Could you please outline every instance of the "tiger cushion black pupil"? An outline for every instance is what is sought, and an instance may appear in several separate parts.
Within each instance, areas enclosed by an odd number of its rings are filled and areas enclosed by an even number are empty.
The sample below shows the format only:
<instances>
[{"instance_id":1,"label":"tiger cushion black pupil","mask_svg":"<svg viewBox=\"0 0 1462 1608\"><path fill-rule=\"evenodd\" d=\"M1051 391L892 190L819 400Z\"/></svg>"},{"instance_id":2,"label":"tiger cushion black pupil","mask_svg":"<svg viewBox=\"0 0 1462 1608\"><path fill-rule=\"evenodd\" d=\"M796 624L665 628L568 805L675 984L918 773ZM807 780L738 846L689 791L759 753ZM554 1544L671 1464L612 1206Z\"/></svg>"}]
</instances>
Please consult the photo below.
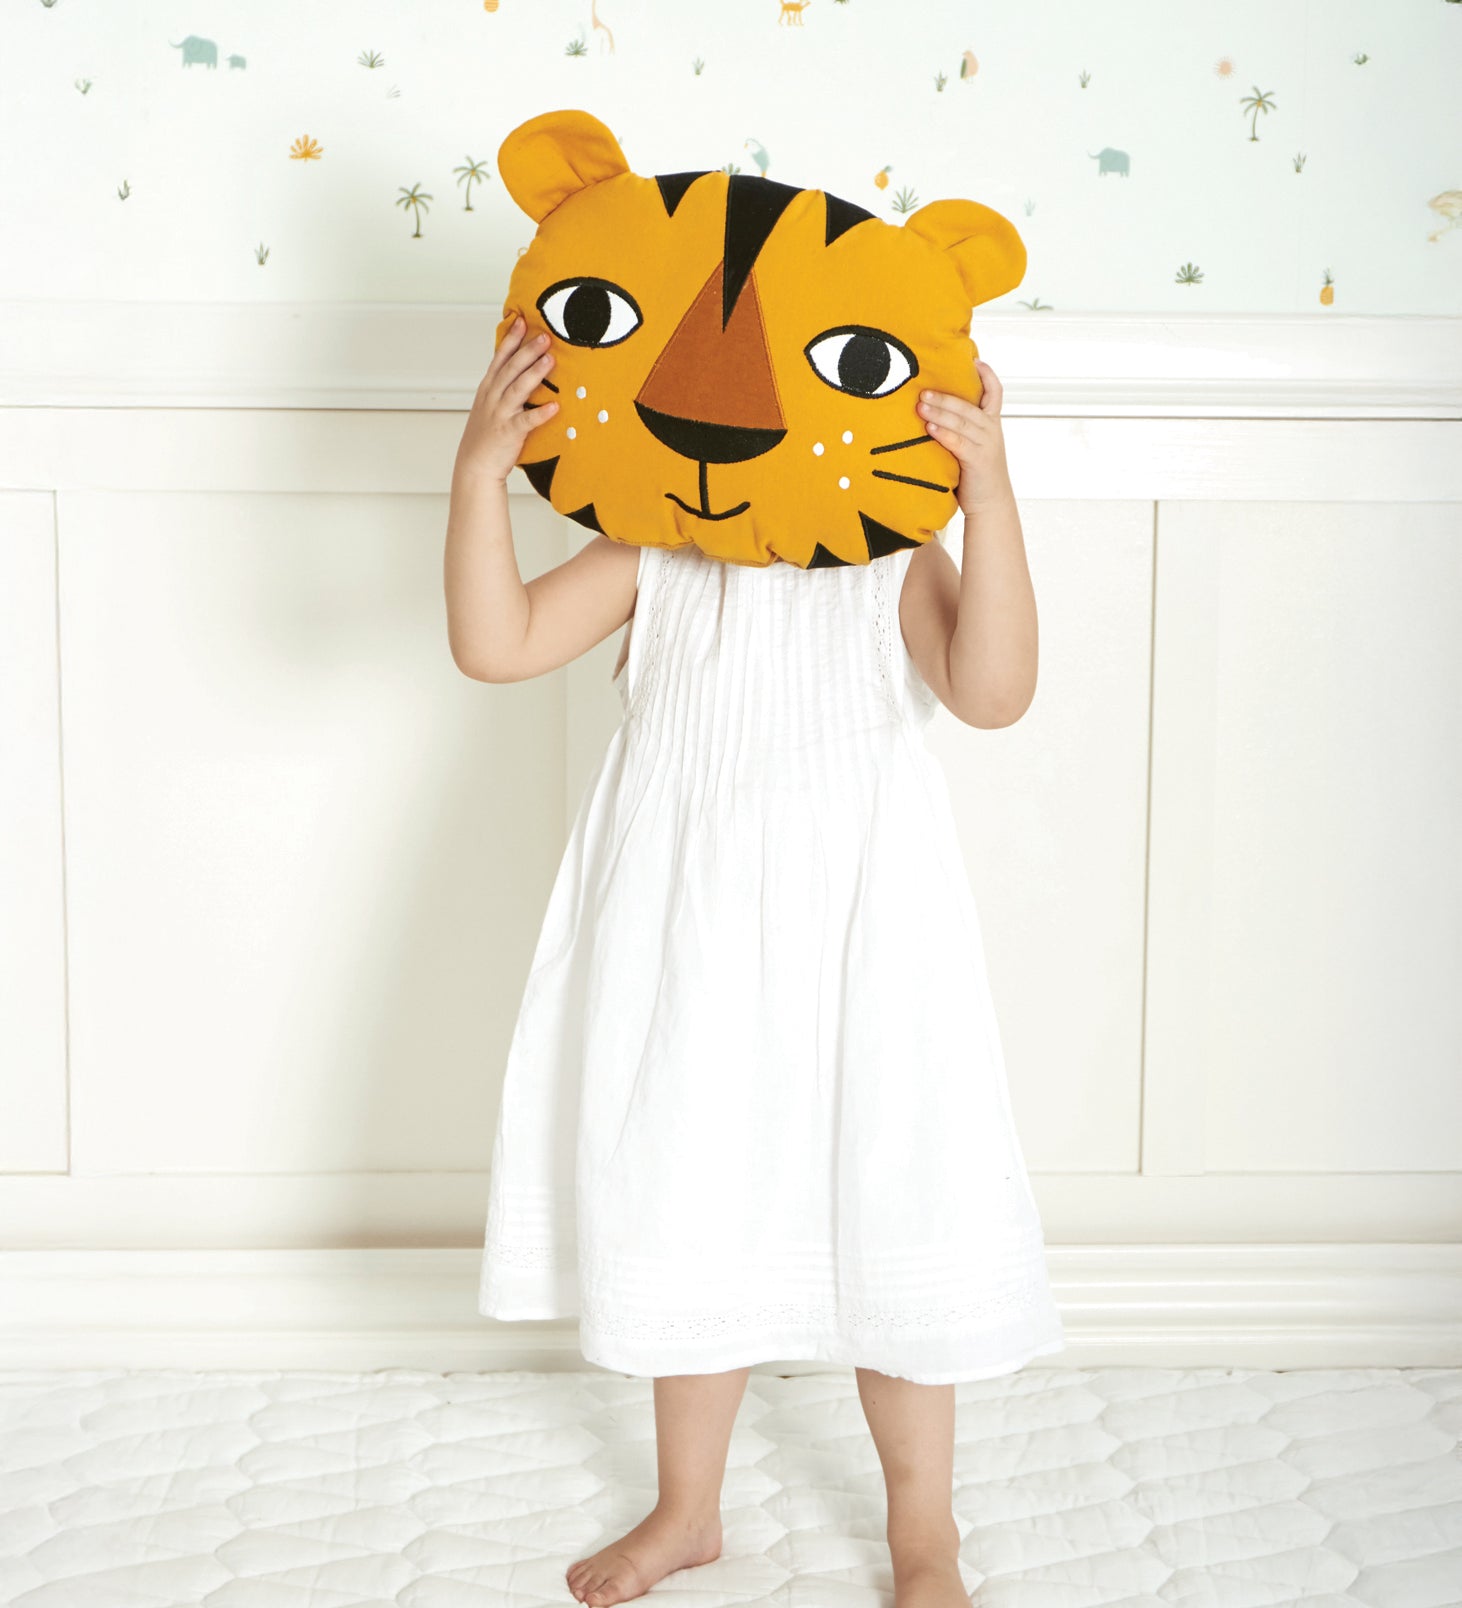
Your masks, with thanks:
<instances>
[{"instance_id":1,"label":"tiger cushion black pupil","mask_svg":"<svg viewBox=\"0 0 1462 1608\"><path fill-rule=\"evenodd\" d=\"M570 108L533 117L509 133L497 156L503 184L537 229L513 268L497 334L500 342L521 313L527 339L545 332L554 361L522 405L556 407L524 434L518 461L533 489L563 515L618 542L672 548L694 543L713 558L760 567L780 560L802 568L865 563L933 539L956 511L960 461L931 435L917 405L924 389L978 402L981 389L970 325L972 308L1020 285L1026 250L1009 220L972 200L933 200L894 223L872 210L886 204L871 182L862 200L715 167L646 175L633 172L611 130L587 112Z\"/></svg>"},{"instance_id":2,"label":"tiger cushion black pupil","mask_svg":"<svg viewBox=\"0 0 1462 1608\"><path fill-rule=\"evenodd\" d=\"M856 394L875 395L888 379L891 369L890 350L886 342L865 335L855 335L848 340L839 359L839 376L847 390Z\"/></svg>"},{"instance_id":3,"label":"tiger cushion black pupil","mask_svg":"<svg viewBox=\"0 0 1462 1608\"><path fill-rule=\"evenodd\" d=\"M598 286L581 286L571 292L565 304L563 321L569 332L569 339L588 345L598 344L605 338L610 326L611 305L608 293Z\"/></svg>"}]
</instances>

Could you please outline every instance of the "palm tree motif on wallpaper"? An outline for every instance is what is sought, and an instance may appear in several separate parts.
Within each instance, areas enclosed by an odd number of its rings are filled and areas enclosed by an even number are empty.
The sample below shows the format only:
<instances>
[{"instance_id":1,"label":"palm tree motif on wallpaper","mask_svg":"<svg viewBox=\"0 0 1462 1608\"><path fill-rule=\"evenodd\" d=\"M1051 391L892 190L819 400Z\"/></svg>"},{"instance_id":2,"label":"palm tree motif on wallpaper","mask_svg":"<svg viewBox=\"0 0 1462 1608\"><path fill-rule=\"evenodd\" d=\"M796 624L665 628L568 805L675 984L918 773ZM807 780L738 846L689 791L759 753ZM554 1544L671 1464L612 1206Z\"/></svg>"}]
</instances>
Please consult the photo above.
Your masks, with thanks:
<instances>
[{"instance_id":1,"label":"palm tree motif on wallpaper","mask_svg":"<svg viewBox=\"0 0 1462 1608\"><path fill-rule=\"evenodd\" d=\"M475 161L469 155L466 159L466 165L457 167L453 171L458 177L459 185L465 184L465 210L473 210L470 199L471 185L475 182L481 182L490 176L483 164Z\"/></svg>"},{"instance_id":2,"label":"palm tree motif on wallpaper","mask_svg":"<svg viewBox=\"0 0 1462 1608\"><path fill-rule=\"evenodd\" d=\"M400 187L400 195L396 204L405 209L414 209L416 218L416 227L412 238L422 238L420 225L422 212L429 209L428 203L433 199L433 195L421 191L418 183L408 189Z\"/></svg>"},{"instance_id":3,"label":"palm tree motif on wallpaper","mask_svg":"<svg viewBox=\"0 0 1462 1608\"><path fill-rule=\"evenodd\" d=\"M1257 141L1257 118L1261 112L1266 115L1276 107L1272 97L1272 92L1261 92L1255 85L1253 94L1242 98L1241 105L1252 114L1250 141Z\"/></svg>"}]
</instances>

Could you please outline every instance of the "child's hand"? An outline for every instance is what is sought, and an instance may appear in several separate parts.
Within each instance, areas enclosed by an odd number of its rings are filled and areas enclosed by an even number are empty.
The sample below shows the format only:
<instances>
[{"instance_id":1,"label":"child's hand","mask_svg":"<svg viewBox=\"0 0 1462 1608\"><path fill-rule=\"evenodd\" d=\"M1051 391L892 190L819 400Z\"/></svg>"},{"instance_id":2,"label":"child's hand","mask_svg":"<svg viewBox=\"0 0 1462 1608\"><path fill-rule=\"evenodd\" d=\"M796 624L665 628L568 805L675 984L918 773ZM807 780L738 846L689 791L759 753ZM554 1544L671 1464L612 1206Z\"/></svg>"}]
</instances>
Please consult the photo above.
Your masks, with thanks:
<instances>
[{"instance_id":1,"label":"child's hand","mask_svg":"<svg viewBox=\"0 0 1462 1608\"><path fill-rule=\"evenodd\" d=\"M956 498L966 518L984 505L990 505L1014 497L1006 462L1000 410L1004 390L993 370L983 360L975 359L984 391L978 405L940 391L920 391L918 410L933 438L955 455L961 464Z\"/></svg>"},{"instance_id":2,"label":"child's hand","mask_svg":"<svg viewBox=\"0 0 1462 1608\"><path fill-rule=\"evenodd\" d=\"M465 474L474 479L505 480L518 461L523 440L529 431L552 416L559 406L555 400L526 409L524 403L556 360L547 349L547 337L541 334L532 341L524 342L525 324L521 313L504 335L477 391L458 450L454 474Z\"/></svg>"}]
</instances>

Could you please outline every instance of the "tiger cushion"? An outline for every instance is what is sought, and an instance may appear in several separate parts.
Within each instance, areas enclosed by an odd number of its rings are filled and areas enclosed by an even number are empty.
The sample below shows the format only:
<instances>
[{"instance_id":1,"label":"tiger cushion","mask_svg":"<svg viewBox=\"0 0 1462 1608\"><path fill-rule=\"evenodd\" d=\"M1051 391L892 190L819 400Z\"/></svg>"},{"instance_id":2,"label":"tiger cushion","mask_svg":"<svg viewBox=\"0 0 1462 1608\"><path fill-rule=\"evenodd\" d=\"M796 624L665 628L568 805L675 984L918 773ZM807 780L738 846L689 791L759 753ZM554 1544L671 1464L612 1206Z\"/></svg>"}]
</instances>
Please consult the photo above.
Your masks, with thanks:
<instances>
[{"instance_id":1,"label":"tiger cushion","mask_svg":"<svg viewBox=\"0 0 1462 1608\"><path fill-rule=\"evenodd\" d=\"M498 169L512 198L538 226L511 275L497 340L523 315L526 338L546 331L555 361L524 406L555 400L557 411L525 435L518 461L535 490L560 513L618 543L676 548L692 543L717 560L761 567L780 560L803 568L864 563L935 538L957 508L958 459L929 435L915 405L925 387L977 402L981 392L970 309L1020 284L1026 251L1012 223L990 208L962 198L929 202L896 226L833 194L718 169L639 176L604 123L580 109L546 112L515 127L499 148Z\"/></svg>"}]
</instances>

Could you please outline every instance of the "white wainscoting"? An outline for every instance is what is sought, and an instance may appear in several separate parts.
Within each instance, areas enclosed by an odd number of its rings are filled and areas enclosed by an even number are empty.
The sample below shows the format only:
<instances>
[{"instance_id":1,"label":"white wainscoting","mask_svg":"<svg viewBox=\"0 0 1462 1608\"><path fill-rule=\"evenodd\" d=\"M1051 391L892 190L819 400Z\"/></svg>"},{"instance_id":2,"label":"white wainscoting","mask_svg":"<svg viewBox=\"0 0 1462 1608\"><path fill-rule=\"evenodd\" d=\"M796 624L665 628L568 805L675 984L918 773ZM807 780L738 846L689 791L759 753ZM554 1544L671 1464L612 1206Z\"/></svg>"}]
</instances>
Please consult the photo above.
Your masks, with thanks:
<instances>
[{"instance_id":1,"label":"white wainscoting","mask_svg":"<svg viewBox=\"0 0 1462 1608\"><path fill-rule=\"evenodd\" d=\"M0 1364L577 1366L573 1325L498 1324L475 1315L475 1278L502 1061L569 816L618 712L608 679L620 633L559 673L512 687L470 683L450 663L440 591L446 492L463 413L491 348L492 308L77 307L34 302L0 312ZM1016 1110L1075 1360L1274 1365L1462 1363L1462 320L1091 318L1009 315L976 323L982 352L1006 384L1007 440L1041 612L1041 689L1015 728L980 733L938 712L928 738L948 771L985 935ZM513 519L525 576L559 562L583 536L519 480Z\"/></svg>"}]
</instances>

